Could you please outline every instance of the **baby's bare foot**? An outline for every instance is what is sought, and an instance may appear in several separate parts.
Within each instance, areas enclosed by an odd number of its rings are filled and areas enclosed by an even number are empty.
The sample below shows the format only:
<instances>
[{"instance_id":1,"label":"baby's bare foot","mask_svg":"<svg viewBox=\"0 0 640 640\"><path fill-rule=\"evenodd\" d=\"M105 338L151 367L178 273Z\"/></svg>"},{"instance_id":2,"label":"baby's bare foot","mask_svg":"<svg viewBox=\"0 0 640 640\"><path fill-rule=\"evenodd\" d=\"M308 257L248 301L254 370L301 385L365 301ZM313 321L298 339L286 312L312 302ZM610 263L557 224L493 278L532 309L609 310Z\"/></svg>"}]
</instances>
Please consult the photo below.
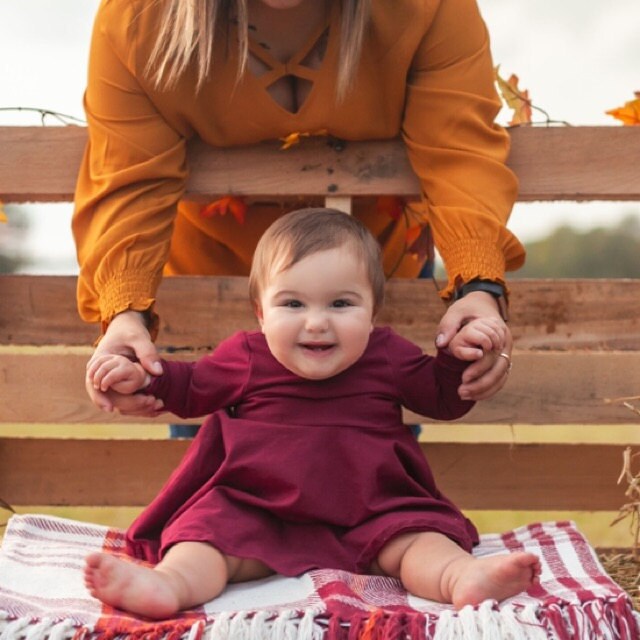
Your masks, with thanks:
<instances>
[{"instance_id":1,"label":"baby's bare foot","mask_svg":"<svg viewBox=\"0 0 640 640\"><path fill-rule=\"evenodd\" d=\"M154 619L167 618L179 611L178 595L170 577L151 568L123 559L101 553L95 553L87 556L84 573L86 586L92 596L111 606Z\"/></svg>"},{"instance_id":2,"label":"baby's bare foot","mask_svg":"<svg viewBox=\"0 0 640 640\"><path fill-rule=\"evenodd\" d=\"M452 580L451 599L454 606L459 609L466 605L476 605L487 599L493 599L500 601L524 591L538 582L541 569L541 565L537 556L527 552L516 552L506 555L500 555L481 558L471 558L467 561L459 564L459 574Z\"/></svg>"}]
</instances>

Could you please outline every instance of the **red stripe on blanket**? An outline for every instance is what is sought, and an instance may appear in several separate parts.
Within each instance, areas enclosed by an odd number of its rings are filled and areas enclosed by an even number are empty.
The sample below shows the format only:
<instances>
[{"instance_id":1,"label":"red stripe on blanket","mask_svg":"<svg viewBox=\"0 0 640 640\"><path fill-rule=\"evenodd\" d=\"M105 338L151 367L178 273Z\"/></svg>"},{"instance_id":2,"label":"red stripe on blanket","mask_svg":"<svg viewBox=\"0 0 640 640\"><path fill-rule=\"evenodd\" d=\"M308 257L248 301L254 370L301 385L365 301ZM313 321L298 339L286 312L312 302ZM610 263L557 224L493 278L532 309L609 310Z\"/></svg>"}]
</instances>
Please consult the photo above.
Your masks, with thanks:
<instances>
[{"instance_id":1,"label":"red stripe on blanket","mask_svg":"<svg viewBox=\"0 0 640 640\"><path fill-rule=\"evenodd\" d=\"M540 586L500 603L489 601L456 613L451 606L410 597L397 580L378 576L362 576L334 570L313 571L297 578L276 577L243 585L232 585L218 599L168 620L150 621L99 604L83 587L82 572L85 555L96 550L121 555L125 549L122 531L55 518L29 515L11 517L0 552L0 636L10 638L55 637L61 640L109 640L122 635L132 640L197 640L203 638L290 637L335 640L397 640L408 637L417 640L430 640L435 637L459 637L465 627L477 629L480 636L513 637L514 629L525 637L533 626L560 640L592 640L599 638L638 640L640 634L629 597L605 574L588 542L570 522L532 524L501 535L483 535L476 553L483 555L525 550L538 554L544 563Z\"/></svg>"}]
</instances>

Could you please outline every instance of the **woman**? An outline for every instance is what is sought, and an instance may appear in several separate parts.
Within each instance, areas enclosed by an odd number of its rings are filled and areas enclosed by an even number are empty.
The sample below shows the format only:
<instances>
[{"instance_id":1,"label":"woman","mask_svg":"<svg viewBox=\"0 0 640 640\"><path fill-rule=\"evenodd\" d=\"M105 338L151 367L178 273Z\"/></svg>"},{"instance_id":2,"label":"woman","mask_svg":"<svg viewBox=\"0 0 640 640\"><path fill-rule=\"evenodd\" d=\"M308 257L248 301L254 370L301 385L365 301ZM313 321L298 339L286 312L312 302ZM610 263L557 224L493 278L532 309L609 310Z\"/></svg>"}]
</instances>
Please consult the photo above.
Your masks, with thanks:
<instances>
[{"instance_id":1,"label":"woman","mask_svg":"<svg viewBox=\"0 0 640 640\"><path fill-rule=\"evenodd\" d=\"M456 299L441 320L436 343L444 347L468 318L499 317L505 270L519 268L525 251L505 225L516 195L517 182L505 165L509 136L493 123L500 106L493 85L493 70L486 30L474 0L163 0L102 0L94 28L85 105L89 124L89 142L78 180L73 228L81 267L78 292L80 315L87 321L102 322L104 334L95 354L122 353L137 357L150 373L159 373L158 355L151 340L158 322L152 308L161 274L247 274L256 241L272 221L288 210L314 202L250 202L244 225L231 216L204 217L200 205L181 202L188 170L185 159L186 141L194 135L217 147L249 144L299 133L326 133L339 139L356 140L403 137L413 167L423 187L422 203L406 207L395 223L367 199L357 202L354 212L382 242L387 274L416 277L421 265L405 251L407 224L428 224L449 276L441 295L446 300ZM491 396L505 383L509 362L491 352L467 369L459 394L466 399L478 400ZM131 415L147 415L160 405L152 398L102 393L87 386L97 406ZM507 331L502 353L511 352L511 337Z\"/></svg>"}]
</instances>

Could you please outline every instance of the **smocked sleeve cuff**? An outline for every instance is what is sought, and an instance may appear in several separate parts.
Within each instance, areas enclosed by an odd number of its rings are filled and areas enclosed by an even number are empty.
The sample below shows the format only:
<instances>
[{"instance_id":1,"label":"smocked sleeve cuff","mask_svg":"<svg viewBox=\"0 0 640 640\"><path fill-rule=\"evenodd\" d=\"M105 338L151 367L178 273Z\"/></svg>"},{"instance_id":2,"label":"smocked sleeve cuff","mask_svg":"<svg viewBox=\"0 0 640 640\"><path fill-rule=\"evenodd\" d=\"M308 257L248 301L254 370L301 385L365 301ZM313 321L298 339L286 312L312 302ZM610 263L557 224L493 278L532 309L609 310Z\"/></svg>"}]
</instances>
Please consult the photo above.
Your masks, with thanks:
<instances>
[{"instance_id":1,"label":"smocked sleeve cuff","mask_svg":"<svg viewBox=\"0 0 640 640\"><path fill-rule=\"evenodd\" d=\"M465 238L458 238L455 242L447 246L440 246L439 250L445 265L448 276L448 282L446 287L440 291L440 296L446 300L450 300L456 288L473 279L485 279L498 282L506 286L504 277L505 269L505 256L502 250L494 244L483 239Z\"/></svg>"},{"instance_id":2,"label":"smocked sleeve cuff","mask_svg":"<svg viewBox=\"0 0 640 640\"><path fill-rule=\"evenodd\" d=\"M113 317L124 311L130 310L142 312L147 312L147 326L153 339L157 338L159 319L153 308L156 299L155 295L161 276L154 273L126 272L120 272L105 282L101 290L100 305L102 328L103 334Z\"/></svg>"}]
</instances>

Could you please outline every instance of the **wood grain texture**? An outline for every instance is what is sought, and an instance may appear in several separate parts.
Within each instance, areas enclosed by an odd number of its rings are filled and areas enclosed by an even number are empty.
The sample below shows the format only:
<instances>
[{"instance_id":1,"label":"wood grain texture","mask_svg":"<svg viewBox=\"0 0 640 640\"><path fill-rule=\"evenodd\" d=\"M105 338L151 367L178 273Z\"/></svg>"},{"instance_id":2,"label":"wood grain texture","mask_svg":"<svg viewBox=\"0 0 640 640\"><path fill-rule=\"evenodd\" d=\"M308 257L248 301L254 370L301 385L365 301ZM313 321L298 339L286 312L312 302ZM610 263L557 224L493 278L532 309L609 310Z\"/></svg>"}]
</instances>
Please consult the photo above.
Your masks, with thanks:
<instances>
[{"instance_id":1,"label":"wood grain texture","mask_svg":"<svg viewBox=\"0 0 640 640\"><path fill-rule=\"evenodd\" d=\"M640 350L640 280L584 280L517 280L512 282L510 325L518 349L547 350L587 349L596 350ZM256 322L248 303L246 278L237 277L192 277L166 278L160 287L157 306L161 319L159 345L166 349L211 348L237 330L256 328ZM75 305L76 278L69 276L1 276L0 281L0 344L91 345L98 335L98 327L80 322ZM437 325L445 307L430 280L397 280L388 282L386 303L378 323L393 326L398 332L426 349L432 348Z\"/></svg>"},{"instance_id":2,"label":"wood grain texture","mask_svg":"<svg viewBox=\"0 0 640 640\"><path fill-rule=\"evenodd\" d=\"M623 488L615 484L621 464L623 446L581 445L438 444L422 445L441 490L464 509L566 510L617 510L625 501ZM50 505L135 506L146 505L155 495L183 455L188 445L186 441L38 439L0 439L0 496L11 505Z\"/></svg>"},{"instance_id":3,"label":"wood grain texture","mask_svg":"<svg viewBox=\"0 0 640 640\"><path fill-rule=\"evenodd\" d=\"M314 138L281 152L278 140L248 147L214 149L196 141L190 143L189 160L191 171L186 193L192 198L209 198L219 195L285 196L314 195L347 196L389 194L412 196L419 195L419 185L410 168L403 145L399 140L352 142L337 145L324 138ZM512 145L509 163L520 180L520 200L640 200L640 129L631 127L521 127L510 130ZM50 201L71 201L86 139L86 130L81 127L0 127L0 199L5 202Z\"/></svg>"},{"instance_id":4,"label":"wood grain texture","mask_svg":"<svg viewBox=\"0 0 640 640\"><path fill-rule=\"evenodd\" d=\"M626 424L633 420L630 411L619 404L608 404L605 399L638 395L640 387L640 359L637 352L517 352L513 354L514 367L506 386L492 399L478 403L469 414L458 421L473 424L517 423L526 424ZM88 356L71 353L44 353L23 354L3 353L0 359L0 423L68 423L83 424L132 421L101 412L91 404L84 390L84 372ZM186 422L167 415L157 418L155 422ZM426 421L408 412L405 418L407 423Z\"/></svg>"},{"instance_id":5,"label":"wood grain texture","mask_svg":"<svg viewBox=\"0 0 640 640\"><path fill-rule=\"evenodd\" d=\"M599 200L640 200L640 173L637 169L640 158L640 129L620 126L604 126L600 127L558 127L540 128L524 127L511 129L512 147L508 164L520 179L519 201L550 200L571 200L576 201Z\"/></svg>"}]
</instances>

